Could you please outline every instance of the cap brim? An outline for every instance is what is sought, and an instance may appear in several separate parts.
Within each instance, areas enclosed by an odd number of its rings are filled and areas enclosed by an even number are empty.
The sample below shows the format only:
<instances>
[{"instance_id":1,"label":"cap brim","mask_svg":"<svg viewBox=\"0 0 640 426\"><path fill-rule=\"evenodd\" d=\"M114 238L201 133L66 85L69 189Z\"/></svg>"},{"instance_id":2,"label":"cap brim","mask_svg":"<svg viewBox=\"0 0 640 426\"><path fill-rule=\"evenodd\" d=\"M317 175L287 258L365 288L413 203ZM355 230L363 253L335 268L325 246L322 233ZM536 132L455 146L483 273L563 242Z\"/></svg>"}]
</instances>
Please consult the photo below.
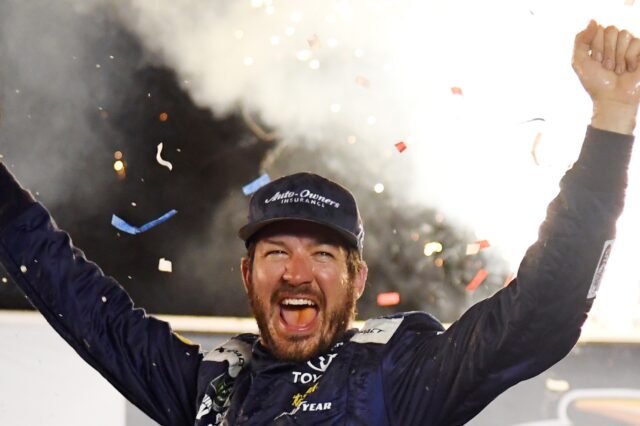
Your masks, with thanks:
<instances>
[{"instance_id":1,"label":"cap brim","mask_svg":"<svg viewBox=\"0 0 640 426\"><path fill-rule=\"evenodd\" d=\"M336 232L355 248L358 249L358 242L356 237L348 231L329 223L317 220L295 217L280 217L276 218L268 219L262 221L246 225L239 229L238 236L247 244L255 234L267 226L278 222L287 221L309 222L324 226Z\"/></svg>"}]
</instances>

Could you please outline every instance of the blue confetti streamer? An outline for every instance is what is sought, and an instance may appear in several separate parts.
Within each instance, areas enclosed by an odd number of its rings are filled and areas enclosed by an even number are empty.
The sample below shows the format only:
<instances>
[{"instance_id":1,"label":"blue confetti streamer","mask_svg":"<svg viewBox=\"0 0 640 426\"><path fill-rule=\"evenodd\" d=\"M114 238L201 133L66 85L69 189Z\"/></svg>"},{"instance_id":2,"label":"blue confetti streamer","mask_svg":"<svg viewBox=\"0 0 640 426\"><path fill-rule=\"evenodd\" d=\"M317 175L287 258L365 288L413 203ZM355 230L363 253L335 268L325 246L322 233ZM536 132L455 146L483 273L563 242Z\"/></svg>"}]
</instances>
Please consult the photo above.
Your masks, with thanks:
<instances>
[{"instance_id":1,"label":"blue confetti streamer","mask_svg":"<svg viewBox=\"0 0 640 426\"><path fill-rule=\"evenodd\" d=\"M118 229L126 233L134 235L137 234L142 233L158 225L167 220L176 214L177 210L173 209L162 216L143 225L139 227L132 226L118 216L114 214L112 216L111 224Z\"/></svg>"},{"instance_id":2,"label":"blue confetti streamer","mask_svg":"<svg viewBox=\"0 0 640 426\"><path fill-rule=\"evenodd\" d=\"M265 173L257 179L246 185L242 189L244 194L249 195L255 192L265 185L270 182L270 177Z\"/></svg>"}]
</instances>

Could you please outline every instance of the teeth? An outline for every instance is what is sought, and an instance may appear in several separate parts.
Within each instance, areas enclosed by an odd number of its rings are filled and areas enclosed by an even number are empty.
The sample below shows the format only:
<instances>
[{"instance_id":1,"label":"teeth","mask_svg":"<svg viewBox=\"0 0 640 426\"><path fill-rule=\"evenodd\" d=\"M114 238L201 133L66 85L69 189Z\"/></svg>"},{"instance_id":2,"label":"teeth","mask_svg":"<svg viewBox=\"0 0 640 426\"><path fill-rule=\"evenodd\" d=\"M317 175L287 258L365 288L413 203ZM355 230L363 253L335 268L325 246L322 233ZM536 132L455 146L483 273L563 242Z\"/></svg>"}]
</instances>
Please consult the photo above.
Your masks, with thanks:
<instances>
[{"instance_id":1,"label":"teeth","mask_svg":"<svg viewBox=\"0 0 640 426\"><path fill-rule=\"evenodd\" d=\"M315 305L311 300L298 298L287 298L282 301L283 306L284 305L303 306L315 306Z\"/></svg>"}]
</instances>

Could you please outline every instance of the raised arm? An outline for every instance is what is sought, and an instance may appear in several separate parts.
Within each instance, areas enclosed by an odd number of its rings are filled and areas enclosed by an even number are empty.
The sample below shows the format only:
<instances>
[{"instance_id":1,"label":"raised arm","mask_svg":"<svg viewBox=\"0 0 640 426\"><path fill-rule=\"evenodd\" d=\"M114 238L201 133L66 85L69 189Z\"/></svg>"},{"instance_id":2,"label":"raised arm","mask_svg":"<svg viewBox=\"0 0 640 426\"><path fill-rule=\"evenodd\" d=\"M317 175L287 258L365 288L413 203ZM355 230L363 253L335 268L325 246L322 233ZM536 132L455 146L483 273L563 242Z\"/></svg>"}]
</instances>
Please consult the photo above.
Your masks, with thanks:
<instances>
[{"instance_id":1,"label":"raised arm","mask_svg":"<svg viewBox=\"0 0 640 426\"><path fill-rule=\"evenodd\" d=\"M561 181L559 194L550 204L537 240L528 250L512 283L491 297L473 306L443 334L421 332L419 323L413 323L414 337L391 349L383 372L387 402L398 416L394 421L403 424L420 419L429 424L461 425L465 423L508 387L542 372L564 357L576 343L599 284L601 260L609 250L615 235L615 224L622 211L629 163L639 97L640 73L636 68L640 41L629 34L611 27L605 30L592 21L576 38L573 66L593 102L594 112L579 158ZM416 396L408 398L408 392L415 392Z\"/></svg>"},{"instance_id":2,"label":"raised arm","mask_svg":"<svg viewBox=\"0 0 640 426\"><path fill-rule=\"evenodd\" d=\"M577 35L575 41L572 65L583 86L593 101L593 114L591 124L595 128L628 135L632 135L635 128L640 96L640 71L638 65L640 50L640 40L625 30L620 31L616 27L610 26L605 29L592 20L586 29Z\"/></svg>"},{"instance_id":3,"label":"raised arm","mask_svg":"<svg viewBox=\"0 0 640 426\"><path fill-rule=\"evenodd\" d=\"M53 327L74 349L81 357L97 370L128 399L162 425L180 425L193 424L196 410L197 371L202 358L198 347L185 341L173 332L168 324L148 315L141 309L135 307L125 291L113 278L105 276L95 264L87 260L79 249L75 248L67 234L59 230L47 211L23 188L0 162L0 260L33 304Z\"/></svg>"}]
</instances>

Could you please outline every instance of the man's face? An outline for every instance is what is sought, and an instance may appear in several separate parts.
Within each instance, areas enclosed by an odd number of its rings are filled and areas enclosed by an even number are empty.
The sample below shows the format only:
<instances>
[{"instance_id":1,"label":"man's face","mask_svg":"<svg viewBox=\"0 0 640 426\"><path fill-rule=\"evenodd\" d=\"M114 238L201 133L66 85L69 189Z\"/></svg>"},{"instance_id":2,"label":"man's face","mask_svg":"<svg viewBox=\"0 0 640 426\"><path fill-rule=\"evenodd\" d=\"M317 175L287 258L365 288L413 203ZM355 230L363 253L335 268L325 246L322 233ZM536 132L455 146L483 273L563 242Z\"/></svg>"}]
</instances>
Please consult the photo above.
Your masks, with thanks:
<instances>
[{"instance_id":1,"label":"man's face","mask_svg":"<svg viewBox=\"0 0 640 426\"><path fill-rule=\"evenodd\" d=\"M252 266L246 258L242 262L243 278L247 289L252 309L260 330L262 343L279 359L295 361L305 360L330 348L348 327L354 315L356 299L362 294L367 272L365 264L353 277L349 277L347 265L347 251L334 231L317 224L297 221L285 221L271 225L258 235Z\"/></svg>"}]
</instances>

